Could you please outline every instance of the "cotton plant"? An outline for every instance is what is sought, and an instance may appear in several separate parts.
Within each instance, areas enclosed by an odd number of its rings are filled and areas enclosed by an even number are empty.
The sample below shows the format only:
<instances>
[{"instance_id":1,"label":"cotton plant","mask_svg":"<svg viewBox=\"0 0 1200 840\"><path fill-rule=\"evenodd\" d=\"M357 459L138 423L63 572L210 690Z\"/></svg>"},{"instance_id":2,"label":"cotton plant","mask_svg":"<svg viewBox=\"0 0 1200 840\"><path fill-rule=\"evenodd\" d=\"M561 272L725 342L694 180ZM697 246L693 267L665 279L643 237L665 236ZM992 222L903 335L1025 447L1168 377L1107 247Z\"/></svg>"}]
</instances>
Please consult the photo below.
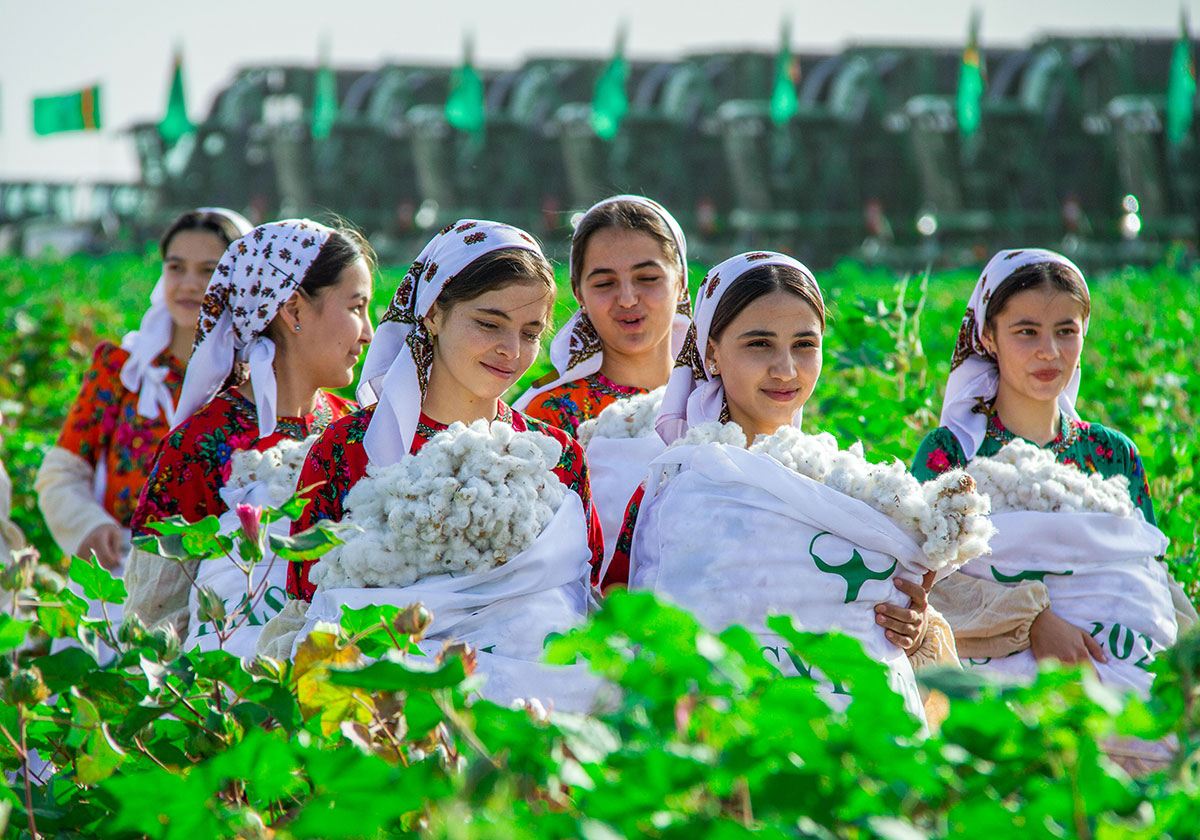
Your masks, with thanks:
<instances>
[{"instance_id":1,"label":"cotton plant","mask_svg":"<svg viewBox=\"0 0 1200 840\"><path fill-rule=\"evenodd\" d=\"M746 448L752 453L766 455L791 470L863 502L890 518L920 545L932 570L959 565L986 552L994 529L988 517L991 510L988 497L980 492L970 475L961 470L950 471L922 486L899 460L877 464L867 461L860 441L843 450L829 433L807 434L792 426L781 426L774 434L757 436L747 447L746 436L735 423L705 423L692 429L673 445L719 443Z\"/></svg>"},{"instance_id":2,"label":"cotton plant","mask_svg":"<svg viewBox=\"0 0 1200 840\"><path fill-rule=\"evenodd\" d=\"M1071 465L1059 463L1053 453L1022 440L1015 440L1002 447L993 457L973 459L967 469L981 491L990 495L994 512L1036 511L1043 512L1091 512L1112 514L1121 517L1132 517L1135 509L1130 496L1128 479L1124 476L1103 477L1097 473L1086 473Z\"/></svg>"},{"instance_id":3,"label":"cotton plant","mask_svg":"<svg viewBox=\"0 0 1200 840\"><path fill-rule=\"evenodd\" d=\"M284 437L276 446L262 451L251 450L235 452L231 459L231 474L226 486L232 490L244 488L260 483L267 488L271 505L277 507L282 506L295 492L301 470L318 435L313 435L299 442Z\"/></svg>"},{"instance_id":4,"label":"cotton plant","mask_svg":"<svg viewBox=\"0 0 1200 840\"><path fill-rule=\"evenodd\" d=\"M386 467L368 467L368 474L347 493L345 522L362 528L314 566L310 577L319 589L407 586L424 577L441 574L472 575L500 566L530 547L561 506L567 491L553 471L562 457L562 445L549 436L534 432L516 432L509 424L479 420L471 424L455 423L431 439L419 452Z\"/></svg>"},{"instance_id":5,"label":"cotton plant","mask_svg":"<svg viewBox=\"0 0 1200 840\"><path fill-rule=\"evenodd\" d=\"M585 421L579 425L576 436L581 445L586 446L595 437L613 439L632 439L648 437L655 434L654 423L666 389L665 385L646 393L619 400L606 407L596 418Z\"/></svg>"}]
</instances>

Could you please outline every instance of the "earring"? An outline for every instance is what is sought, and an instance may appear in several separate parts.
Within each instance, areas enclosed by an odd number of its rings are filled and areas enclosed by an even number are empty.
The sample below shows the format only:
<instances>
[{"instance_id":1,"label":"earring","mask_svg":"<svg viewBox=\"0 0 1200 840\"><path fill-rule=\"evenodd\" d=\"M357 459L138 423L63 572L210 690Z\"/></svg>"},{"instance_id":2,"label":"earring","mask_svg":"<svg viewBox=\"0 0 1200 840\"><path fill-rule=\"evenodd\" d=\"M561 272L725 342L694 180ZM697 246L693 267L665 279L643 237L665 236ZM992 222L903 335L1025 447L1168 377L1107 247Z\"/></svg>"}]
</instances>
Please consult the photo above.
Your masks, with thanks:
<instances>
[{"instance_id":1,"label":"earring","mask_svg":"<svg viewBox=\"0 0 1200 840\"><path fill-rule=\"evenodd\" d=\"M710 374L714 376L719 375L718 367L715 363L711 363L709 367Z\"/></svg>"},{"instance_id":2,"label":"earring","mask_svg":"<svg viewBox=\"0 0 1200 840\"><path fill-rule=\"evenodd\" d=\"M297 324L294 326L294 330L297 332L301 331L301 328L299 324Z\"/></svg>"}]
</instances>

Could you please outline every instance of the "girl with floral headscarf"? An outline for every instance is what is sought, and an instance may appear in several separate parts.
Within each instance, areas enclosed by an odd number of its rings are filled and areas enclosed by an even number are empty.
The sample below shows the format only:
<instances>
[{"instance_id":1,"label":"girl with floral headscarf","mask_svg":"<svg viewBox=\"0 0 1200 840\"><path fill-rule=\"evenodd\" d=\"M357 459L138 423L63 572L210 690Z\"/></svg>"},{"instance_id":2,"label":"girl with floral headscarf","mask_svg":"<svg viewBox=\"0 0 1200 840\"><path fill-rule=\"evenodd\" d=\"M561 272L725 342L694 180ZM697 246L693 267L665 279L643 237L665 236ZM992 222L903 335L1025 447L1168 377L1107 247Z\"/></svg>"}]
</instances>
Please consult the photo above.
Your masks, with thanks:
<instances>
[{"instance_id":1,"label":"girl with floral headscarf","mask_svg":"<svg viewBox=\"0 0 1200 840\"><path fill-rule=\"evenodd\" d=\"M445 228L428 243L401 282L364 363L358 393L366 407L333 424L313 446L299 480L300 487L325 482L310 495L312 500L292 528L297 532L321 520L342 520L347 492L375 466L388 466L420 450L429 440L455 422L469 423L481 419L552 437L562 446L562 456L553 473L582 500L593 567L597 569L604 550L599 525L592 505L586 460L579 444L564 431L512 409L500 398L534 361L553 306L553 272L534 239L522 230L495 221L461 220ZM289 568L288 593L307 602L317 589L308 577L315 560Z\"/></svg>"},{"instance_id":2,"label":"girl with floral headscarf","mask_svg":"<svg viewBox=\"0 0 1200 840\"><path fill-rule=\"evenodd\" d=\"M1006 443L1020 439L1052 452L1058 462L1107 477L1124 476L1128 481L1130 499L1151 526L1156 522L1145 469L1134 443L1121 432L1081 419L1075 406L1081 379L1080 359L1089 321L1090 296L1082 271L1064 256L1041 248L1000 251L987 263L972 292L956 344L941 415L941 426L925 436L911 468L918 479L927 480L979 457L994 457ZM973 658L999 657L1030 648L1037 658L1052 658L1067 662L1106 661L1102 646L1083 628L1072 625L1054 614L1046 585L1040 580L1028 580L1009 586L960 574L940 582L931 593L931 602L946 615L954 629L960 654ZM1195 620L1195 612L1176 583L1171 582L1180 629Z\"/></svg>"},{"instance_id":3,"label":"girl with floral headscarf","mask_svg":"<svg viewBox=\"0 0 1200 840\"><path fill-rule=\"evenodd\" d=\"M369 317L373 258L367 244L351 231L331 229L309 220L289 220L262 225L231 244L221 259L204 295L196 341L177 409L179 423L162 442L133 517L134 536L153 536L152 522L178 515L191 522L228 512L224 489L230 478L234 453L270 450L284 440L304 441L354 409L354 404L323 389L350 386L357 360L373 335ZM127 577L127 607L148 624L171 622L184 636L193 624L188 595L198 569L134 548ZM286 572L282 560L256 565L256 591L269 602L282 605Z\"/></svg>"},{"instance_id":4,"label":"girl with floral headscarf","mask_svg":"<svg viewBox=\"0 0 1200 840\"><path fill-rule=\"evenodd\" d=\"M90 557L93 551L104 566L117 571L130 546L129 529L139 492L145 483L157 444L175 423L176 405L191 351L203 292L226 247L252 227L239 213L219 208L202 208L182 214L161 237L162 271L138 330L128 333L119 345L105 341L97 347L56 445L47 451L35 483L40 508L52 535L64 554Z\"/></svg>"},{"instance_id":5,"label":"girl with floral headscarf","mask_svg":"<svg viewBox=\"0 0 1200 840\"><path fill-rule=\"evenodd\" d=\"M571 288L580 306L554 338L549 352L556 372L539 382L514 403L516 408L576 435L580 422L596 417L605 407L622 398L646 393L665 384L689 323L690 307L687 284L686 239L676 220L661 204L641 196L620 194L597 203L585 213L573 233L569 270Z\"/></svg>"}]
</instances>

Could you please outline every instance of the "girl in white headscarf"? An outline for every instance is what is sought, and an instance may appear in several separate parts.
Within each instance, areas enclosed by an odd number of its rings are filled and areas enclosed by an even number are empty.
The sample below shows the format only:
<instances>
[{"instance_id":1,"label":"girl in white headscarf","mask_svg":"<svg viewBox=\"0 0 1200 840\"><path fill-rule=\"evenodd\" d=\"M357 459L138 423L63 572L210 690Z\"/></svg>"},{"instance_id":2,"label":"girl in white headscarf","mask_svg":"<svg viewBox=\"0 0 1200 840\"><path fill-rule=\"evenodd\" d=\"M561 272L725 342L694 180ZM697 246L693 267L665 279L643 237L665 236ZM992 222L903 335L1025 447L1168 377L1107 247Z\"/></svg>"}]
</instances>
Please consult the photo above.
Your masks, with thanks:
<instances>
[{"instance_id":1,"label":"girl in white headscarf","mask_svg":"<svg viewBox=\"0 0 1200 840\"><path fill-rule=\"evenodd\" d=\"M48 450L35 482L40 507L52 535L64 554L91 557L93 552L105 567L116 570L128 551L130 521L158 444L174 424L175 407L192 348L203 291L226 247L252 227L238 212L217 208L202 208L182 214L161 237L162 273L150 297L150 307L143 316L139 329L126 335L119 346L106 341L98 346L56 445Z\"/></svg>"},{"instance_id":2,"label":"girl in white headscarf","mask_svg":"<svg viewBox=\"0 0 1200 840\"><path fill-rule=\"evenodd\" d=\"M573 233L569 274L578 309L553 339L549 353L556 371L535 385L513 404L527 415L550 423L575 435L580 423L598 415L603 409L619 399L651 391L666 383L689 322L690 306L687 285L686 239L676 220L660 204L642 196L619 195L601 201L586 212Z\"/></svg>"},{"instance_id":3,"label":"girl in white headscarf","mask_svg":"<svg viewBox=\"0 0 1200 840\"><path fill-rule=\"evenodd\" d=\"M285 439L302 441L318 433L357 406L323 389L345 387L353 382L354 367L373 334L369 316L373 261L369 246L353 231L331 229L310 220L291 220L261 225L231 244L222 257L204 295L195 344L177 409L179 423L161 443L132 520L134 537L154 536L149 523L177 515L192 523L230 508L223 492L231 474L234 452L269 450ZM168 621L185 637L192 621L188 601L196 564L180 564L135 547L127 575L127 608L149 625ZM267 602L281 605L286 573L282 560L254 568L271 579L255 587Z\"/></svg>"},{"instance_id":4,"label":"girl in white headscarf","mask_svg":"<svg viewBox=\"0 0 1200 840\"><path fill-rule=\"evenodd\" d=\"M941 426L925 436L911 468L917 478L925 481L978 457L992 457L1008 442L1019 438L1053 452L1057 461L1106 477L1121 475L1128 479L1131 499L1151 526L1156 521L1146 474L1135 444L1121 432L1082 420L1075 406L1081 379L1080 359L1089 321L1090 297L1083 273L1068 258L1044 249L1001 250L987 263L970 297L957 341L941 413ZM929 599L953 625L959 652L969 658L1001 657L1030 647L1037 658L1053 658L1068 662L1105 661L1103 649L1087 631L1056 616L1044 582L1029 579L1011 587L957 573L936 585ZM1171 581L1180 629L1195 621L1195 611L1175 582Z\"/></svg>"},{"instance_id":5,"label":"girl in white headscarf","mask_svg":"<svg viewBox=\"0 0 1200 840\"><path fill-rule=\"evenodd\" d=\"M535 431L552 437L564 447L561 461L554 471L561 482L581 497L594 569L598 569L603 552L599 523L592 505L586 460L579 444L568 433L512 409L500 398L536 359L542 334L549 324L554 298L553 271L532 236L512 226L489 221L461 220L439 232L422 251L401 282L364 363L357 395L366 407L332 425L313 446L299 480L300 487L325 482L312 493L312 500L292 529L300 531L320 520L342 520L346 495L371 466L388 466L415 452L451 423L484 420L511 424L517 432ZM289 569L289 595L307 602L314 594L309 562Z\"/></svg>"}]
</instances>

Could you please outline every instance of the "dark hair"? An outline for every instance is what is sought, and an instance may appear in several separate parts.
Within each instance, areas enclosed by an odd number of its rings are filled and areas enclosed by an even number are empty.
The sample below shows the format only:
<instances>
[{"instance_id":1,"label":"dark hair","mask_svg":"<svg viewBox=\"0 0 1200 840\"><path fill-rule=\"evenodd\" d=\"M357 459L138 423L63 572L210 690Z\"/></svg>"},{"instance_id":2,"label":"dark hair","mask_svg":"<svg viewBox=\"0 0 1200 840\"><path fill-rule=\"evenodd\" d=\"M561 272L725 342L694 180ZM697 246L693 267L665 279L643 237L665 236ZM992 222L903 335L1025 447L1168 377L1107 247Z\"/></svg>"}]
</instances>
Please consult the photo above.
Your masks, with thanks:
<instances>
[{"instance_id":1,"label":"dark hair","mask_svg":"<svg viewBox=\"0 0 1200 840\"><path fill-rule=\"evenodd\" d=\"M751 269L734 280L717 305L709 330L709 337L716 342L736 316L756 299L775 291L783 291L797 296L812 306L819 318L823 333L826 325L826 312L818 287L808 275L791 266L768 264Z\"/></svg>"},{"instance_id":2,"label":"dark hair","mask_svg":"<svg viewBox=\"0 0 1200 840\"><path fill-rule=\"evenodd\" d=\"M994 321L1003 311L1012 297L1020 292L1047 287L1067 293L1082 305L1085 318L1090 313L1090 299L1086 285L1077 272L1060 263L1036 263L1021 267L1002 282L992 294L987 306L984 329L994 329Z\"/></svg>"},{"instance_id":3,"label":"dark hair","mask_svg":"<svg viewBox=\"0 0 1200 840\"><path fill-rule=\"evenodd\" d=\"M223 241L226 247L242 235L232 220L226 215L209 211L191 210L182 214L168 227L161 237L159 242L162 259L166 260L169 247L176 234L187 231L201 231L215 235Z\"/></svg>"},{"instance_id":4,"label":"dark hair","mask_svg":"<svg viewBox=\"0 0 1200 840\"><path fill-rule=\"evenodd\" d=\"M571 251L572 275L570 279L573 290L578 297L580 279L587 244L593 234L603 228L615 228L647 234L659 244L664 254L675 264L681 263L681 256L671 231L661 216L646 206L632 201L622 200L605 204L587 213L576 228L572 238ZM681 270L681 282L686 283L686 272Z\"/></svg>"},{"instance_id":5,"label":"dark hair","mask_svg":"<svg viewBox=\"0 0 1200 840\"><path fill-rule=\"evenodd\" d=\"M342 271L360 259L366 263L369 272L374 273L377 264L374 250L363 236L353 228L342 226L334 229L320 249L316 258L307 270L298 288L310 297L316 296L324 289L335 284Z\"/></svg>"},{"instance_id":6,"label":"dark hair","mask_svg":"<svg viewBox=\"0 0 1200 840\"><path fill-rule=\"evenodd\" d=\"M495 250L479 257L460 271L444 286L437 299L437 305L445 314L458 304L474 299L487 292L501 289L513 284L533 281L541 284L553 295L555 288L553 269L545 257L529 249L513 247Z\"/></svg>"}]
</instances>

